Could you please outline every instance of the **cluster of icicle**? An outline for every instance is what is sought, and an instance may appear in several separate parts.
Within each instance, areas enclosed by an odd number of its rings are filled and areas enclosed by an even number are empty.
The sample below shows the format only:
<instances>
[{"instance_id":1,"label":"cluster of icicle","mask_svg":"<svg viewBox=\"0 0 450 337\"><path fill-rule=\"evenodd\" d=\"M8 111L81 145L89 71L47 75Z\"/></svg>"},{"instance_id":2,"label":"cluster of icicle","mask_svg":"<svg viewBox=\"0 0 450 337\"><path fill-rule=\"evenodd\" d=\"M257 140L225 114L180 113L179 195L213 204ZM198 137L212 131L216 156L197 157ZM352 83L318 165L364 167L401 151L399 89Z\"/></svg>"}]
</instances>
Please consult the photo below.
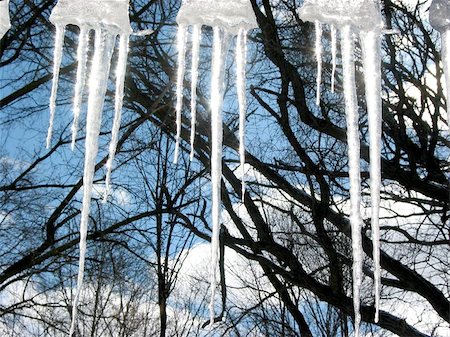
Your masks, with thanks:
<instances>
[{"instance_id":1,"label":"cluster of icicle","mask_svg":"<svg viewBox=\"0 0 450 337\"><path fill-rule=\"evenodd\" d=\"M9 9L9 0L0 0L0 39L3 37L10 28L11 27Z\"/></svg>"},{"instance_id":2,"label":"cluster of icicle","mask_svg":"<svg viewBox=\"0 0 450 337\"><path fill-rule=\"evenodd\" d=\"M450 99L450 0L433 0L429 10L429 15L430 23L434 29L441 33L441 51L444 73L446 85L447 111L447 123L450 128L450 104L448 100Z\"/></svg>"},{"instance_id":3,"label":"cluster of icicle","mask_svg":"<svg viewBox=\"0 0 450 337\"><path fill-rule=\"evenodd\" d=\"M221 197L222 159L222 140L223 136L222 115L224 88L225 64L232 36L237 36L235 53L237 68L237 89L239 105L239 135L240 145L239 150L242 173L242 200L244 199L245 189L244 173L245 155L245 147L244 143L246 102L245 81L247 31L258 26L249 0L184 0L177 17L178 29L177 43L178 47L178 58L176 116L177 129L174 162L178 161L182 126L183 88L185 69L185 58L187 41L188 27L192 27L191 102L190 160L194 158L194 148L196 117L196 95L201 35L201 26L209 26L213 28L213 45L210 100L211 116L211 174L212 196L212 228L210 273L211 289L210 316L210 326L214 321L214 302L218 261L220 222Z\"/></svg>"},{"instance_id":4,"label":"cluster of icicle","mask_svg":"<svg viewBox=\"0 0 450 337\"><path fill-rule=\"evenodd\" d=\"M381 72L381 37L383 24L379 5L376 0L306 0L300 10L300 16L302 20L315 22L316 32L316 53L318 65L317 86L317 104L320 103L322 60L322 51L321 40L323 23L331 25L331 47L333 67L332 74L332 91L334 91L334 76L335 70L337 29L340 29L341 41L343 84L347 125L347 134L349 165L350 189L350 202L351 206L350 219L352 231L353 269L353 291L355 322L355 336L359 337L361 320L360 309L360 292L362 281L363 252L362 245L361 187L360 168L360 151L359 120L355 78L354 47L355 35L359 34L363 56L365 88L370 138L370 175L371 183L373 255L375 267L374 278L375 305L376 309L375 322L378 322L381 280L380 253L379 211L381 178L381 131L382 125Z\"/></svg>"},{"instance_id":5,"label":"cluster of icicle","mask_svg":"<svg viewBox=\"0 0 450 337\"><path fill-rule=\"evenodd\" d=\"M98 142L102 117L102 113L110 70L111 59L115 48L117 36L119 36L118 59L116 73L115 112L107 166L105 201L109 193L111 170L117 144L121 117L129 38L132 31L128 16L128 0L105 1L101 0L60 0L51 12L50 20L56 27L53 74L52 88L50 102L50 123L47 139L47 147L51 146L53 123L55 115L59 73L61 64L65 29L67 25L76 25L80 28L77 53L77 69L74 99L72 133L72 150L76 142L78 125L82 107L84 87L88 85L89 93L87 107L84 168L83 181L83 200L80 227L80 249L79 266L76 295L73 302L72 321L69 336L73 335L76 324L77 308L80 296L83 280L86 249L86 240L95 167L98 150ZM89 34L91 30L95 31L94 53L91 68L87 70L87 60L89 40ZM86 84L88 72L90 81Z\"/></svg>"}]
</instances>

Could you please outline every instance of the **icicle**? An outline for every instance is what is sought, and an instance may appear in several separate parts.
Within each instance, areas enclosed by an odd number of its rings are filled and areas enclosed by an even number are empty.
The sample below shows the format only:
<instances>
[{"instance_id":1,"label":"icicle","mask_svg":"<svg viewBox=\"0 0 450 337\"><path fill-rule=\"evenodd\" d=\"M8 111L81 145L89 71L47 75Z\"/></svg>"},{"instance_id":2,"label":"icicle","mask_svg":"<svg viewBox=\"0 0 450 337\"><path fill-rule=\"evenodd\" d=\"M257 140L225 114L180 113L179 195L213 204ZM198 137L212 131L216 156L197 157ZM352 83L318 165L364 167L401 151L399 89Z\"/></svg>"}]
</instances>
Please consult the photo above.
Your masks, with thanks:
<instances>
[{"instance_id":1,"label":"icicle","mask_svg":"<svg viewBox=\"0 0 450 337\"><path fill-rule=\"evenodd\" d=\"M183 95L183 86L185 70L185 63L186 41L186 32L187 30L185 26L181 25L178 28L177 44L178 56L177 86L176 93L176 100L177 98L176 107L176 141L174 159L175 165L178 161L180 141L182 124L182 117Z\"/></svg>"},{"instance_id":2,"label":"icicle","mask_svg":"<svg viewBox=\"0 0 450 337\"><path fill-rule=\"evenodd\" d=\"M360 158L359 127L358 110L356 91L354 55L354 47L352 27L347 25L342 28L342 52L344 83L345 107L347 118L347 134L349 165L350 189L350 201L351 207L350 218L352 237L353 261L353 295L355 319L355 337L359 337L359 331L361 319L360 310L360 290L362 282L362 264L363 260L361 228L362 230L362 220L360 210L361 199Z\"/></svg>"},{"instance_id":3,"label":"icicle","mask_svg":"<svg viewBox=\"0 0 450 337\"><path fill-rule=\"evenodd\" d=\"M441 33L442 49L441 53L445 79L446 85L447 97L446 95L447 105L447 123L450 129L450 30L447 30Z\"/></svg>"},{"instance_id":4,"label":"icicle","mask_svg":"<svg viewBox=\"0 0 450 337\"><path fill-rule=\"evenodd\" d=\"M317 19L315 22L315 31L316 35L315 46L315 50L317 65L316 91L316 103L319 107L320 103L321 93L322 69L322 25Z\"/></svg>"},{"instance_id":5,"label":"icicle","mask_svg":"<svg viewBox=\"0 0 450 337\"><path fill-rule=\"evenodd\" d=\"M190 144L190 160L192 161L194 157L194 146L195 138L196 127L197 99L197 91L198 75L199 55L199 51L201 39L201 26L197 24L193 26L192 41L192 54L191 77L191 121Z\"/></svg>"},{"instance_id":6,"label":"icicle","mask_svg":"<svg viewBox=\"0 0 450 337\"><path fill-rule=\"evenodd\" d=\"M49 125L46 143L46 147L49 148L51 144L52 133L56 108L56 99L58 86L60 67L61 64L64 39L65 26L60 24L56 24L54 58L52 87L50 101L50 116Z\"/></svg>"},{"instance_id":7,"label":"icicle","mask_svg":"<svg viewBox=\"0 0 450 337\"><path fill-rule=\"evenodd\" d=\"M335 91L335 82L336 64L337 44L337 31L335 26L331 24L331 45L332 63L331 84L331 92L334 93Z\"/></svg>"},{"instance_id":8,"label":"icicle","mask_svg":"<svg viewBox=\"0 0 450 337\"><path fill-rule=\"evenodd\" d=\"M218 262L220 223L221 195L222 161L222 141L223 135L222 116L222 112L224 89L224 77L225 71L224 69L230 36L224 31L222 33L220 28L216 26L214 28L213 53L211 83L211 171L212 197L212 221L211 254L211 263L210 270L211 290L210 313L210 326L214 321L214 302L216 282L216 273Z\"/></svg>"},{"instance_id":9,"label":"icicle","mask_svg":"<svg viewBox=\"0 0 450 337\"><path fill-rule=\"evenodd\" d=\"M245 79L246 75L246 49L247 31L241 28L237 37L236 63L237 65L237 89L239 104L239 109L240 113L239 118L239 148L241 172L242 177L241 178L242 192L241 199L244 203L245 189L245 133L246 111L246 104L247 106L246 97Z\"/></svg>"},{"instance_id":10,"label":"icicle","mask_svg":"<svg viewBox=\"0 0 450 337\"><path fill-rule=\"evenodd\" d=\"M381 280L380 253L380 240L379 217L381 178L381 146L382 124L381 72L380 71L381 61L380 49L381 51L380 31L372 31L361 34L362 49L363 49L365 88L369 123L370 143L370 178L372 210L371 223L372 228L373 256L375 268L374 277L375 309L375 323L377 323L379 318L379 311Z\"/></svg>"},{"instance_id":11,"label":"icicle","mask_svg":"<svg viewBox=\"0 0 450 337\"><path fill-rule=\"evenodd\" d=\"M111 58L114 45L115 36L97 29L95 35L95 48L89 84L89 94L86 127L85 156L83 182L83 201L80 226L80 247L79 268L77 282L77 287L73 303L72 314L72 321L69 336L71 337L75 331L77 312L77 307L79 302L84 275L84 270L86 250L86 241L90 208L91 198L97 153L98 153L98 139L100 131L101 121L104 99L106 92Z\"/></svg>"},{"instance_id":12,"label":"icicle","mask_svg":"<svg viewBox=\"0 0 450 337\"><path fill-rule=\"evenodd\" d=\"M107 172L105 182L105 190L103 202L106 202L110 192L111 187L110 185L112 168L116 151L121 121L123 100L124 96L124 86L126 71L129 41L129 36L125 34L120 35L119 48L119 53L116 74L115 110L115 113L112 130L111 140L109 146L109 154L106 166Z\"/></svg>"},{"instance_id":13,"label":"icicle","mask_svg":"<svg viewBox=\"0 0 450 337\"><path fill-rule=\"evenodd\" d=\"M89 31L87 27L83 26L80 29L79 40L77 52L77 59L78 63L74 97L73 123L72 126L72 138L71 149L74 150L77 135L78 127L78 123L80 115L81 109L83 92L86 79L86 69L88 45Z\"/></svg>"}]
</instances>

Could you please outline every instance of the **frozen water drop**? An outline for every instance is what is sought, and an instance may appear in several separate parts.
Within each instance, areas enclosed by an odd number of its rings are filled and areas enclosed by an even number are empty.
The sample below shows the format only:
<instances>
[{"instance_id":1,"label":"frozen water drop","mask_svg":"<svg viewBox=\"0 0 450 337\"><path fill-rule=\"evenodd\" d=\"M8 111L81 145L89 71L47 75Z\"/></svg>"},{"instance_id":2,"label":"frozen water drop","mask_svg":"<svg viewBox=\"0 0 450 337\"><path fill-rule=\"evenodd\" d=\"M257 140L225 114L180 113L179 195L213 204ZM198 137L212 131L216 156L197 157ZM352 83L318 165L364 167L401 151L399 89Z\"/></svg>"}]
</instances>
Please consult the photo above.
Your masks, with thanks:
<instances>
[{"instance_id":1,"label":"frozen water drop","mask_svg":"<svg viewBox=\"0 0 450 337\"><path fill-rule=\"evenodd\" d=\"M316 89L316 105L320 105L321 92L322 72L322 27L321 23L317 20L315 22L315 32L316 36L315 43L315 51L317 66Z\"/></svg>"},{"instance_id":2,"label":"frozen water drop","mask_svg":"<svg viewBox=\"0 0 450 337\"><path fill-rule=\"evenodd\" d=\"M49 109L50 107L50 118L48 131L46 143L46 147L49 148L51 144L52 135L55 115L56 107L56 99L58 87L60 67L62 58L64 39L65 26L60 24L56 24L55 39L54 58L53 63L53 75L52 86Z\"/></svg>"},{"instance_id":3,"label":"frozen water drop","mask_svg":"<svg viewBox=\"0 0 450 337\"><path fill-rule=\"evenodd\" d=\"M97 29L95 35L95 49L89 83L89 92L86 128L85 153L83 184L83 196L80 226L80 247L79 268L77 282L77 287L73 303L72 314L72 322L69 336L73 335L75 328L77 314L77 310L83 282L86 251L86 242L94 175L95 171L96 159L98 151L98 139L100 131L104 99L106 92L111 58L114 46L114 36Z\"/></svg>"},{"instance_id":4,"label":"frozen water drop","mask_svg":"<svg viewBox=\"0 0 450 337\"><path fill-rule=\"evenodd\" d=\"M124 84L126 72L127 58L128 52L129 36L124 34L120 36L119 45L119 54L116 72L116 81L115 104L115 112L111 136L111 140L109 146L109 154L106 166L107 171L105 181L105 187L104 202L106 202L111 188L110 184L111 180L111 174L118 141L118 137L120 128L124 95Z\"/></svg>"},{"instance_id":5,"label":"frozen water drop","mask_svg":"<svg viewBox=\"0 0 450 337\"><path fill-rule=\"evenodd\" d=\"M83 95L83 91L86 79L86 70L88 46L89 31L86 26L82 26L80 30L78 47L77 50L77 59L78 63L77 70L76 80L74 97L73 120L72 129L72 140L71 147L73 151L74 149L77 135L79 119L81 111L82 99Z\"/></svg>"},{"instance_id":6,"label":"frozen water drop","mask_svg":"<svg viewBox=\"0 0 450 337\"><path fill-rule=\"evenodd\" d=\"M184 26L179 26L178 29L177 39L178 61L177 81L176 96L176 141L174 159L175 165L178 161L179 153L180 141L182 126L182 119L183 97L183 89L185 70L185 64L186 42L186 36L187 28Z\"/></svg>"},{"instance_id":7,"label":"frozen water drop","mask_svg":"<svg viewBox=\"0 0 450 337\"><path fill-rule=\"evenodd\" d=\"M194 157L194 146L196 129L197 117L197 89L198 77L199 55L199 51L201 39L201 25L193 25L192 42L192 54L191 77L191 121L190 144L190 160L192 161Z\"/></svg>"},{"instance_id":8,"label":"frozen water drop","mask_svg":"<svg viewBox=\"0 0 450 337\"><path fill-rule=\"evenodd\" d=\"M350 218L352 237L353 263L353 299L355 318L355 331L354 336L359 337L359 332L361 319L360 310L360 292L362 281L362 264L363 258L361 228L362 228L362 221L360 209L361 198L360 159L359 122L355 76L354 51L353 31L350 25L347 25L342 28L341 34L342 38L342 51L343 73L344 78L343 82L345 101L345 108L347 120L347 135L349 166L350 190L350 206L351 204Z\"/></svg>"},{"instance_id":9,"label":"frozen water drop","mask_svg":"<svg viewBox=\"0 0 450 337\"><path fill-rule=\"evenodd\" d=\"M247 42L247 30L241 29L238 34L237 39L236 59L237 69L237 89L239 105L239 151L240 157L241 179L242 188L241 189L241 199L244 203L245 189L245 134L246 112L247 103L246 98L246 68L245 70L247 52L246 48Z\"/></svg>"},{"instance_id":10,"label":"frozen water drop","mask_svg":"<svg viewBox=\"0 0 450 337\"><path fill-rule=\"evenodd\" d=\"M334 93L335 91L335 83L336 65L337 45L337 31L335 26L331 24L331 45L332 63L331 84L331 92Z\"/></svg>"},{"instance_id":11,"label":"frozen water drop","mask_svg":"<svg viewBox=\"0 0 450 337\"><path fill-rule=\"evenodd\" d=\"M192 116L191 127L191 151L190 158L193 159L193 149L195 134L196 111L194 111L196 94L195 90L197 78L196 72L197 64L197 50L196 42L201 40L197 36L195 25L199 27L203 25L213 27L214 34L211 85L211 151L212 221L211 270L210 277L211 281L210 328L214 321L214 302L216 282L216 272L218 261L218 247L220 223L220 210L221 200L220 195L222 171L222 139L223 135L222 122L222 110L224 90L225 61L231 36L238 35L241 30L248 30L257 27L256 18L250 2L243 0L217 0L213 1L195 0L184 0L177 16L177 22L180 28L188 26L194 26L193 33L193 49L191 111ZM245 111L245 98L240 90L238 90L240 98L240 120L242 116L241 111ZM182 95L182 82L178 81L179 85L177 89L177 109L182 104L179 99ZM177 158L179 149L179 137L177 137L176 151L175 158ZM181 120L177 125L177 136L180 132ZM184 62L178 62L179 67L185 68ZM239 80L238 81L245 89L245 81ZM177 74L184 73L184 69L179 69ZM240 147L240 156L242 161L242 151ZM245 143L241 140L241 146Z\"/></svg>"},{"instance_id":12,"label":"frozen water drop","mask_svg":"<svg viewBox=\"0 0 450 337\"><path fill-rule=\"evenodd\" d=\"M380 49L381 51L380 31L361 32L361 38L363 53L364 75L370 138L370 176L371 198L371 221L373 248L373 256L375 268L374 277L375 309L375 321L377 324L379 317L380 294L381 284L380 245L379 211L380 205L381 175L381 147L382 125L382 109L381 86L381 73L380 69L381 61Z\"/></svg>"},{"instance_id":13,"label":"frozen water drop","mask_svg":"<svg viewBox=\"0 0 450 337\"><path fill-rule=\"evenodd\" d=\"M221 191L222 167L222 140L223 136L222 115L224 88L225 62L229 44L230 36L227 32L216 26L214 29L212 70L211 79L211 153L211 173L212 195L212 218L211 257L210 276L212 289L210 306L211 310L210 324L214 323L214 303L216 280L216 272L218 264L219 240L220 229Z\"/></svg>"}]
</instances>

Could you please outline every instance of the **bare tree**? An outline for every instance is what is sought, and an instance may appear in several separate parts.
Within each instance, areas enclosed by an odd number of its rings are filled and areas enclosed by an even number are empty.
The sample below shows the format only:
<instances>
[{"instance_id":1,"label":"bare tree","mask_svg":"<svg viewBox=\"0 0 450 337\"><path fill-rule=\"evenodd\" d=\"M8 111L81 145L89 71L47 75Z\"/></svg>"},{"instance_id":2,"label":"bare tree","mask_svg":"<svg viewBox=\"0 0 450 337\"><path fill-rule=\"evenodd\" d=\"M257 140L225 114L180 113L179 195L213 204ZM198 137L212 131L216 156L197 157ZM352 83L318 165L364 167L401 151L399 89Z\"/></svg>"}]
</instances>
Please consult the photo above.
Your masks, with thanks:
<instances>
[{"instance_id":1,"label":"bare tree","mask_svg":"<svg viewBox=\"0 0 450 337\"><path fill-rule=\"evenodd\" d=\"M348 168L342 90L342 70L338 65L336 94L329 91L326 75L320 107L315 105L314 28L297 17L298 0L251 0L260 27L250 33L248 81L249 93L247 149L248 187L243 205L240 201L241 186L237 170L237 118L231 56L227 68L228 78L225 104L222 200L228 231L223 234L223 243L259 267L273 291L267 295L278 300L275 307L254 287L260 302L254 309L236 305L228 298L229 313L223 327L237 336L258 325L252 333L285 336L333 335L348 336L352 332L351 264L350 225L348 219ZM89 286L93 294L102 294L95 287L114 289L112 283L135 295L126 297L121 315L133 311L131 298L143 291L119 280L122 274L114 275L108 264L101 266L101 261L124 263L123 274L132 273L130 262L140 261L154 272L153 302L158 304L159 335L168 335L170 298L182 261L176 255L196 242L210 239L208 174L210 165L209 72L210 30L205 27L198 104L199 113L194 162L188 161L189 126L188 111L182 122L183 155L177 167L171 164L174 130L173 89L176 68L175 17L181 1L135 1L131 1L131 20L135 29L152 28L154 35L132 39L126 84L125 113L113 179L115 193L107 205L102 205L95 194L89 234L90 250L88 272L95 276ZM362 234L365 255L362 312L365 331L408 337L438 335L440 327L448 327L450 318L449 285L449 141L443 113L445 106L441 77L439 37L425 21L426 1L413 6L396 1L383 0L383 13L386 25L399 33L384 36L383 49L382 257L383 283L380 322L374 324L372 246L368 216ZM31 327L14 325L25 317L62 333L67 331L78 236L83 140L82 132L75 153L68 153L71 96L73 86L77 28L70 27L64 46L68 56L63 60L61 89L58 94L58 139L49 151L41 149L46 123L52 53L52 26L47 19L55 1L11 1L13 27L1 42L0 53L2 149L0 191L1 218L0 231L0 291L8 300L0 301L0 322L18 331ZM367 168L369 153L362 75L357 63L362 167ZM61 325L36 316L38 305L32 301L36 292L27 292L30 286L45 296L49 311L60 314ZM103 322L92 331L114 323L102 314L92 313L104 302L82 305L90 322ZM96 186L101 187L106 151L102 148L96 169ZM123 336L131 335L133 319L115 318ZM197 305L186 305L187 312L205 318ZM325 52L324 74L331 74L330 56ZM364 193L370 183L367 169L362 172ZM107 143L109 118L104 124L101 142ZM66 294L63 303L52 296L54 289ZM23 296L9 298L8 292L20 288ZM430 318L426 325L413 317L422 315ZM113 256L109 250L126 253L127 257ZM105 116L110 116L111 102L106 102ZM199 333L198 327L188 327L191 334ZM366 194L363 207L371 204ZM331 36L325 31L324 44ZM307 302L301 294L311 295Z\"/></svg>"}]
</instances>

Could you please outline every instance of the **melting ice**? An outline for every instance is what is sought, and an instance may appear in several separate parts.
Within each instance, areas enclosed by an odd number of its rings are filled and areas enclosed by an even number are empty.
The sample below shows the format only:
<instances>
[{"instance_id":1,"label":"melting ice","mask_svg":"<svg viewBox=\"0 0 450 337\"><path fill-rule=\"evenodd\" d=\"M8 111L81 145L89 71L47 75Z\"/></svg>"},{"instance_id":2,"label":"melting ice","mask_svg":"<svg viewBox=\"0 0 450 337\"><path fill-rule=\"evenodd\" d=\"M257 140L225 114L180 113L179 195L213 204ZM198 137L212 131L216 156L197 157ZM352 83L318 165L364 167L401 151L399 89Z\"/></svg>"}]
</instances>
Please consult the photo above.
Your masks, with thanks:
<instances>
[{"instance_id":1,"label":"melting ice","mask_svg":"<svg viewBox=\"0 0 450 337\"><path fill-rule=\"evenodd\" d=\"M381 36L383 24L380 9L376 0L306 0L300 10L300 16L302 20L316 22L317 40L322 36L320 23L331 24L333 70L332 71L332 90L334 90L334 78L336 51L336 28L340 29L341 36L343 79L347 125L347 135L349 162L350 192L351 213L350 220L352 232L353 266L353 292L355 319L355 336L359 337L359 328L361 320L360 309L360 290L362 282L362 272L363 256L361 230L362 226L362 220L360 208L361 200L360 157L359 120L355 76L354 45L355 35L359 34L363 54L364 74L370 138L370 165L372 212L373 253L375 268L374 277L375 291L376 322L378 321L381 280L380 272L379 225L379 212L381 177L381 123L382 119L381 98L381 76L380 72L381 60L380 52L381 48ZM321 46L316 40L316 57L321 57ZM321 60L318 60L318 75L320 79ZM317 101L321 98L317 92Z\"/></svg>"},{"instance_id":2,"label":"melting ice","mask_svg":"<svg viewBox=\"0 0 450 337\"><path fill-rule=\"evenodd\" d=\"M442 48L441 52L447 93L446 92L447 106L447 122L450 128L450 104L448 100L450 99L450 2L447 0L433 0L429 10L429 15L430 23L432 27L441 33Z\"/></svg>"},{"instance_id":3,"label":"melting ice","mask_svg":"<svg viewBox=\"0 0 450 337\"><path fill-rule=\"evenodd\" d=\"M119 54L116 72L115 114L107 166L106 194L109 190L109 182L118 136L124 91L124 80L127 58L129 36L132 32L128 15L128 0L59 0L51 13L50 20L56 27L52 89L50 101L50 122L47 139L47 147L51 145L53 123L55 118L58 81L63 49L65 27L70 24L79 26L80 30L77 54L78 63L74 96L74 101L72 133L72 149L75 143L82 103L83 90L86 83L89 87L87 109L84 171L83 180L83 201L80 226L80 252L77 288L73 304L70 337L74 334L79 299L83 281L86 247L86 240L91 199L96 160L98 149L98 143L104 102L110 70L111 58L115 48L117 36L119 36ZM87 84L87 54L89 31L95 31L94 53L91 68L89 72L89 80Z\"/></svg>"},{"instance_id":4,"label":"melting ice","mask_svg":"<svg viewBox=\"0 0 450 337\"><path fill-rule=\"evenodd\" d=\"M240 146L239 150L241 167L244 168L245 158L245 147L244 143L246 100L245 85L246 41L247 31L258 26L249 0L184 0L177 17L178 29L178 49L177 98L176 108L177 122L176 145L174 162L178 160L182 125L183 87L186 46L188 27L192 25L192 56L191 79L191 133L190 138L191 150L190 159L194 156L193 148L195 136L196 112L196 90L198 75L198 67L199 49L202 25L213 27L213 48L211 78L211 136L212 140L211 151L212 214L212 240L211 269L210 273L211 283L210 323L214 323L214 301L216 281L216 273L218 262L220 219L222 164L222 139L223 135L222 120L222 108L223 104L225 65L231 39L237 35L236 47L237 81L240 126L239 133ZM242 199L244 195L244 177L242 183Z\"/></svg>"}]
</instances>

